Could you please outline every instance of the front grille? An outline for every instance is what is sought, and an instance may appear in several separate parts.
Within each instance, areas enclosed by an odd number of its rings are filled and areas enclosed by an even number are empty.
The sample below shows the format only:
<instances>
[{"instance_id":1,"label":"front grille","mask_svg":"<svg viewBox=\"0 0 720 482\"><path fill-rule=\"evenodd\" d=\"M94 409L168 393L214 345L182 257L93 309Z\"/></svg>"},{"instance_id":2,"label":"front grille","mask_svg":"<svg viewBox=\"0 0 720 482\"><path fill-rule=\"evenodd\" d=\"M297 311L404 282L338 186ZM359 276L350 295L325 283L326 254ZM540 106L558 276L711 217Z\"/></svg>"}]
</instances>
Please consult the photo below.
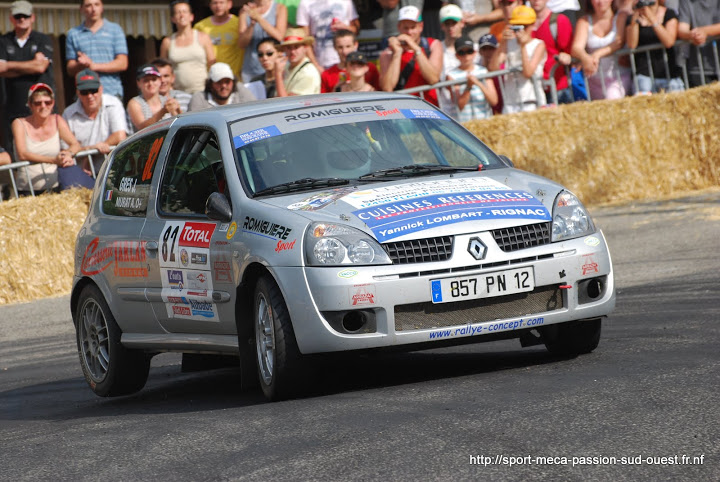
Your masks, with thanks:
<instances>
[{"instance_id":1,"label":"front grille","mask_svg":"<svg viewBox=\"0 0 720 482\"><path fill-rule=\"evenodd\" d=\"M385 250L394 264L401 264L420 263L442 261L446 261L452 256L453 242L453 236L444 236L439 237L387 243L382 245Z\"/></svg>"},{"instance_id":2,"label":"front grille","mask_svg":"<svg viewBox=\"0 0 720 482\"><path fill-rule=\"evenodd\" d=\"M395 331L405 331L429 329L478 323L501 319L513 318L562 309L564 305L564 299L561 291L557 285L551 285L537 288L531 292L451 303L435 304L429 302L395 306Z\"/></svg>"},{"instance_id":3,"label":"front grille","mask_svg":"<svg viewBox=\"0 0 720 482\"><path fill-rule=\"evenodd\" d=\"M492 234L496 242L502 251L507 252L549 244L551 240L551 235L550 222L492 230Z\"/></svg>"}]
</instances>

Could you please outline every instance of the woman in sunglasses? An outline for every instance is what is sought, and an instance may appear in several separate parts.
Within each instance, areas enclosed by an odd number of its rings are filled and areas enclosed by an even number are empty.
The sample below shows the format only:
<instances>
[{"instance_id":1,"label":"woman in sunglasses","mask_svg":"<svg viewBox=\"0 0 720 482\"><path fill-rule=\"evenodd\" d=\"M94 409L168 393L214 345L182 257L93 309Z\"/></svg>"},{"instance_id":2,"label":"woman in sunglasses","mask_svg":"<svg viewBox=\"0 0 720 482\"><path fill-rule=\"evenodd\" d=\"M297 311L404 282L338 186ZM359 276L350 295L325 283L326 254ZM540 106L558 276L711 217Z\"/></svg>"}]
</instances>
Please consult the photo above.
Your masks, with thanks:
<instances>
[{"instance_id":1,"label":"woman in sunglasses","mask_svg":"<svg viewBox=\"0 0 720 482\"><path fill-rule=\"evenodd\" d=\"M274 72L276 59L279 55L283 55L278 49L279 42L273 38L264 38L256 47L257 57L264 72L257 75L250 80L252 82L261 81L265 88L267 98L271 98L276 96L276 91L275 76Z\"/></svg>"},{"instance_id":2,"label":"woman in sunglasses","mask_svg":"<svg viewBox=\"0 0 720 482\"><path fill-rule=\"evenodd\" d=\"M16 160L31 162L27 169L29 178L21 174L17 180L18 190L25 194L30 193L30 185L35 193L50 191L60 186L62 189L78 185L93 188L93 180L76 165L73 156L79 151L81 146L70 130L65 120L53 112L54 104L54 92L48 84L38 83L30 87L28 94L28 105L32 114L26 117L15 119L12 124ZM69 147L63 149L61 141Z\"/></svg>"},{"instance_id":3,"label":"woman in sunglasses","mask_svg":"<svg viewBox=\"0 0 720 482\"><path fill-rule=\"evenodd\" d=\"M242 70L242 82L248 82L259 75L263 74L263 64L258 53L259 44L266 38L272 38L281 42L286 34L288 13L287 8L284 4L274 0L255 0L244 4L239 14L239 33L238 44L241 48L245 48L245 53Z\"/></svg>"}]
</instances>

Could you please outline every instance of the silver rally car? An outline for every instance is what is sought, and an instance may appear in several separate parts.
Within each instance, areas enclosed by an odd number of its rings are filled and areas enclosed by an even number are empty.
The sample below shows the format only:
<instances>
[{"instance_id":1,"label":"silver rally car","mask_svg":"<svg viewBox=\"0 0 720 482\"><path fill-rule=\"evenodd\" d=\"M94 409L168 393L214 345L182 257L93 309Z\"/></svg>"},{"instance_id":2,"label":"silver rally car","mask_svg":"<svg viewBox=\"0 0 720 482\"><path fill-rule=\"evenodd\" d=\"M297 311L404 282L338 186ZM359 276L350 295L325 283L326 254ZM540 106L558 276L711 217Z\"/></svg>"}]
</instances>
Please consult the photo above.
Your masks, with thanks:
<instances>
[{"instance_id":1,"label":"silver rally car","mask_svg":"<svg viewBox=\"0 0 720 482\"><path fill-rule=\"evenodd\" d=\"M75 270L71 304L81 365L89 386L100 396L124 395L140 390L147 380L151 356L168 350L190 354L239 355L243 382L253 379L271 400L297 395L309 354L403 346L414 349L519 337L523 346L544 344L552 354L575 355L591 352L599 343L602 319L614 309L615 300L612 263L604 237L574 194L547 179L513 168L510 159L497 155L464 128L435 108L412 96L372 93L293 97L191 113L158 123L132 136L115 149L98 178L89 214L77 237Z\"/></svg>"}]
</instances>

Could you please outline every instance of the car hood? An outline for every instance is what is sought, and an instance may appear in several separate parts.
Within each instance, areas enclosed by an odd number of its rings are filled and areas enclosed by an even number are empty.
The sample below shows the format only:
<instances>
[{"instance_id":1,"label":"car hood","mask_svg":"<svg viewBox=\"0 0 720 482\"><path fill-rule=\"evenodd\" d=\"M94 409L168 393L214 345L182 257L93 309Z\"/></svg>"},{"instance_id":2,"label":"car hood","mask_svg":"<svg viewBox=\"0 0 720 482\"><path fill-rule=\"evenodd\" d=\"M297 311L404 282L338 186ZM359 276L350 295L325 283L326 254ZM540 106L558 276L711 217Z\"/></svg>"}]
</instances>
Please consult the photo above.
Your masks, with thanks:
<instances>
[{"instance_id":1,"label":"car hood","mask_svg":"<svg viewBox=\"0 0 720 482\"><path fill-rule=\"evenodd\" d=\"M352 226L371 234L380 242L395 241L481 231L519 225L550 221L554 199L563 187L545 178L512 168L482 172L418 177L391 181L306 191L296 194L262 198L257 201L293 212L312 221L340 223Z\"/></svg>"}]
</instances>

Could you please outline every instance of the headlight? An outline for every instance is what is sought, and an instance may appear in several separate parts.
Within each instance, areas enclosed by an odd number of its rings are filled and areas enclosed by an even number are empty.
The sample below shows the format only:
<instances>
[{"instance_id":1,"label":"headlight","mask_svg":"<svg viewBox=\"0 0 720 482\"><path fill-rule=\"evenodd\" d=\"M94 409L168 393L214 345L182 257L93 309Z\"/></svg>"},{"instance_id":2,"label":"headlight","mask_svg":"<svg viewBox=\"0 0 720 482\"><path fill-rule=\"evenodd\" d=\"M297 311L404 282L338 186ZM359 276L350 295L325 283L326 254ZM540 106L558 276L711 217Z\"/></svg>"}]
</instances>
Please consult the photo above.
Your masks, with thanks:
<instances>
[{"instance_id":1,"label":"headlight","mask_svg":"<svg viewBox=\"0 0 720 482\"><path fill-rule=\"evenodd\" d=\"M595 227L586 209L575 195L567 191L561 191L555 199L553 210L552 242L575 238L590 234L595 231Z\"/></svg>"},{"instance_id":2,"label":"headlight","mask_svg":"<svg viewBox=\"0 0 720 482\"><path fill-rule=\"evenodd\" d=\"M305 253L308 265L336 266L341 265L370 265L391 264L391 260L377 241L358 229L343 225L323 223L313 223L306 232Z\"/></svg>"}]
</instances>

